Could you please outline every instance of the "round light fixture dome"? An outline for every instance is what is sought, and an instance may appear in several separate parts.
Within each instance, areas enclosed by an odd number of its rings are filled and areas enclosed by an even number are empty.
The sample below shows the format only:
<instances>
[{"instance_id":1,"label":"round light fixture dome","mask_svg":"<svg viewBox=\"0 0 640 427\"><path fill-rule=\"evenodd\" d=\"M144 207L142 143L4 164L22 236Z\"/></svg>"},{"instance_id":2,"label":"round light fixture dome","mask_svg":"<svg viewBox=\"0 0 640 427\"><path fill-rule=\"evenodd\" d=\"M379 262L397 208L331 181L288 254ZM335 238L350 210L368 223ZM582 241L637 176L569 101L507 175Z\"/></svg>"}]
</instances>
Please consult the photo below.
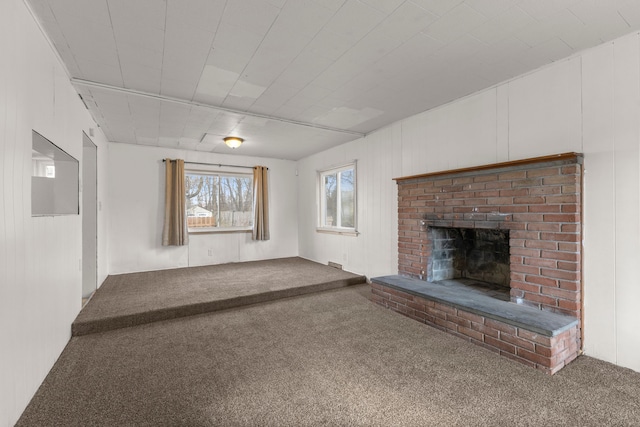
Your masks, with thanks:
<instances>
[{"instance_id":1,"label":"round light fixture dome","mask_svg":"<svg viewBox=\"0 0 640 427\"><path fill-rule=\"evenodd\" d=\"M237 148L242 144L244 140L242 138L238 137L230 137L232 136L223 138L224 141L227 146L234 149Z\"/></svg>"}]
</instances>

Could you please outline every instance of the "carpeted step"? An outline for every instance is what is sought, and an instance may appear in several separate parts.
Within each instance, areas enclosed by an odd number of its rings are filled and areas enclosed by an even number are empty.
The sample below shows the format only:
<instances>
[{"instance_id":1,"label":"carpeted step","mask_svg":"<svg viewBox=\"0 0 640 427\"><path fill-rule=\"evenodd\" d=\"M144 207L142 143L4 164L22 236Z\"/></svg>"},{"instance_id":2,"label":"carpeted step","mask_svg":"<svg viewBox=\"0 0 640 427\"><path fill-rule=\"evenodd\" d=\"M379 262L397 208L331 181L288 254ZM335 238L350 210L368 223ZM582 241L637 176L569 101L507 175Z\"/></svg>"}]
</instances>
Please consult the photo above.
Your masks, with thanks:
<instances>
[{"instance_id":1,"label":"carpeted step","mask_svg":"<svg viewBox=\"0 0 640 427\"><path fill-rule=\"evenodd\" d=\"M115 314L103 311L100 315L92 315L91 310L105 299L103 295L112 291L100 288L97 293L102 298L94 297L76 319L72 325L72 336L79 336L166 320L212 312L272 301L302 295L366 283L365 276L340 271L340 278L336 279L334 273L327 274L327 279L335 279L324 281L319 279L300 283L299 285L288 285L279 289L271 289L267 291L255 291L245 295L217 297L213 294L210 299L200 300L196 302L184 302L172 306L156 307L145 307L145 309L129 311L123 310ZM297 263L308 263L308 260L293 259ZM305 264L301 267L319 268ZM151 299L158 296L151 294L147 297ZM331 267L319 266L325 269ZM135 273L138 275L146 273Z\"/></svg>"}]
</instances>

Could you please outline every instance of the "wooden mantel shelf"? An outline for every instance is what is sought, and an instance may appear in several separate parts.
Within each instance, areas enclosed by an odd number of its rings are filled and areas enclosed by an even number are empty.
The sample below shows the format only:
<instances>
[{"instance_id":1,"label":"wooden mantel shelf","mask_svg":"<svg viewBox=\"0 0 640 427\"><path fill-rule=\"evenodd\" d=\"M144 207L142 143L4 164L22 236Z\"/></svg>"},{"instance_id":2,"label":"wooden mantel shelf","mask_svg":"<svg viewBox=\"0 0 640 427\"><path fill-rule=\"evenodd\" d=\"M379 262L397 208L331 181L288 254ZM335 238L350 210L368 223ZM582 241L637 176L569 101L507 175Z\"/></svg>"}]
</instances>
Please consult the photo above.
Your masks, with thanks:
<instances>
[{"instance_id":1,"label":"wooden mantel shelf","mask_svg":"<svg viewBox=\"0 0 640 427\"><path fill-rule=\"evenodd\" d=\"M572 152L558 154L510 161L463 168L428 173L396 178L393 179L398 182L415 179L439 177L448 175L469 173L485 171L497 169L516 167L524 165L528 165L532 164L559 161L568 161L577 162L582 156L583 154Z\"/></svg>"}]
</instances>

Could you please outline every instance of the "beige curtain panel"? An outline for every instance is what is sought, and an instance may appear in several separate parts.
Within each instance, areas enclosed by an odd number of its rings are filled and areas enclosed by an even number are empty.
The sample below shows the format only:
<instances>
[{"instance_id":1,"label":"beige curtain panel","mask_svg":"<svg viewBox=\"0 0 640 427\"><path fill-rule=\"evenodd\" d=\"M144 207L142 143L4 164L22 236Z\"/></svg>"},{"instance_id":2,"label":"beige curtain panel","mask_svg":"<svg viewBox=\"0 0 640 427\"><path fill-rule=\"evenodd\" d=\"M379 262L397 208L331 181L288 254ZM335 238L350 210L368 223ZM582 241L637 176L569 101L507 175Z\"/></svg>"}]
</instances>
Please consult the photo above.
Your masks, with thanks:
<instances>
[{"instance_id":1,"label":"beige curtain panel","mask_svg":"<svg viewBox=\"0 0 640 427\"><path fill-rule=\"evenodd\" d=\"M188 244L188 233L186 219L185 186L184 160L179 159L173 160L169 159L165 159L166 176L165 185L165 214L162 241L162 246L182 246Z\"/></svg>"},{"instance_id":2,"label":"beige curtain panel","mask_svg":"<svg viewBox=\"0 0 640 427\"><path fill-rule=\"evenodd\" d=\"M269 229L268 194L268 167L256 166L253 169L253 208L255 217L254 218L252 238L254 240L270 240Z\"/></svg>"}]
</instances>

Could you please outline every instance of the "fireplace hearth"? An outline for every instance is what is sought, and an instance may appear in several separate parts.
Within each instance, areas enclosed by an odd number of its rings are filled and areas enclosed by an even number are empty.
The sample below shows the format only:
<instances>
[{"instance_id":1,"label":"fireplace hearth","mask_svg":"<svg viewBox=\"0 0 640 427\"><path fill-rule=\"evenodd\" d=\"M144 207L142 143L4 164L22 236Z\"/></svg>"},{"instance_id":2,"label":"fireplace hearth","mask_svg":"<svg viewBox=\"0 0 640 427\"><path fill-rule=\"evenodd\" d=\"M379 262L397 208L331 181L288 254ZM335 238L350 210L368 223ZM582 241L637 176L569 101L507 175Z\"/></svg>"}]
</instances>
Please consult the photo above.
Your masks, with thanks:
<instances>
[{"instance_id":1,"label":"fireplace hearth","mask_svg":"<svg viewBox=\"0 0 640 427\"><path fill-rule=\"evenodd\" d=\"M408 294L403 293L403 287L395 288L396 280L392 280L388 290L382 282L373 287L373 301L477 343L519 361L553 373L577 356L581 345L582 291L581 269L582 235L581 213L582 203L582 155L575 153L563 154L463 169L398 178L398 277L412 279ZM426 294L420 290L420 283L432 284L451 280L476 286L496 287L509 292L510 304L537 310L537 317L544 320L546 313L565 317L571 329L562 340L553 340L558 330L549 331L550 347L540 349L526 323L514 325L498 313L480 311L481 325L471 319L473 312L467 317L463 301L473 301L472 295L445 301L437 300L438 289L429 284ZM411 308L412 297L433 299L441 306L429 315L426 302L424 314L417 315L417 308ZM487 328L487 315L494 327ZM444 308L453 303L454 311ZM503 327L492 322L505 322ZM397 301L404 298L405 306Z\"/></svg>"}]
</instances>

